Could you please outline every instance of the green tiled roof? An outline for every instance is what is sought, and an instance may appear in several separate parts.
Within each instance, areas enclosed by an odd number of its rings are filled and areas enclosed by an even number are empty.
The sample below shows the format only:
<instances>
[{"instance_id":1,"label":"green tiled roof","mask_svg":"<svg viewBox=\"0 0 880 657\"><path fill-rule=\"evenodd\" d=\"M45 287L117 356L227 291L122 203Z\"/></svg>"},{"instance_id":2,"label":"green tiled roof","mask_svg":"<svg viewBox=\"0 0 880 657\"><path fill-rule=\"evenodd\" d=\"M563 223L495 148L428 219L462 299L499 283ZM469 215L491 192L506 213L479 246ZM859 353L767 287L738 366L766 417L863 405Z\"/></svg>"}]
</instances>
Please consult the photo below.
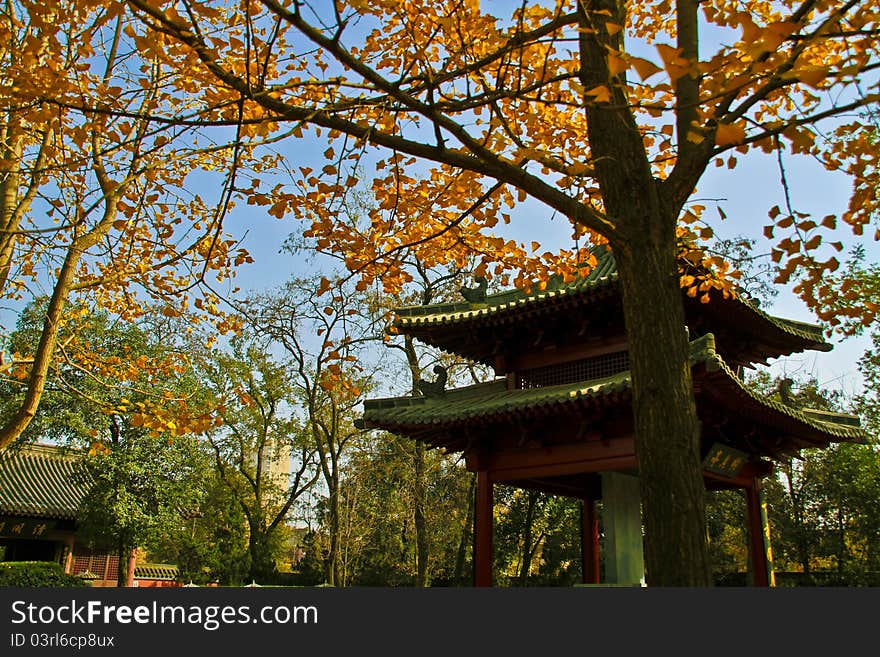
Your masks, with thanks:
<instances>
[{"instance_id":1,"label":"green tiled roof","mask_svg":"<svg viewBox=\"0 0 880 657\"><path fill-rule=\"evenodd\" d=\"M548 411L573 403L612 403L623 394L630 394L631 374L627 371L605 378L540 388L508 390L504 379L448 391L442 397L427 397L423 396L367 400L364 405L364 423L367 428L394 427L435 427L460 424L476 419L490 419L494 416L514 417L542 409ZM796 421L805 429L810 428L831 442L865 442L868 436L858 425L858 417L839 414L818 414L808 409L796 409L770 399L753 391L740 380L715 351L714 335L708 334L691 342L691 366L701 365L728 393L735 390L752 405Z\"/></svg>"},{"instance_id":2,"label":"green tiled roof","mask_svg":"<svg viewBox=\"0 0 880 657\"><path fill-rule=\"evenodd\" d=\"M57 447L45 445L32 445L8 450L0 454L0 514L70 519L75 518L78 506L86 491L83 484L79 483L76 458L67 451Z\"/></svg>"},{"instance_id":3,"label":"green tiled roof","mask_svg":"<svg viewBox=\"0 0 880 657\"><path fill-rule=\"evenodd\" d=\"M805 322L773 316L758 308L747 300L737 297L734 302L742 305L758 316L785 332L789 334L806 340L815 342L825 350L831 350L831 345L825 342L823 330L821 326Z\"/></svg>"},{"instance_id":4,"label":"green tiled roof","mask_svg":"<svg viewBox=\"0 0 880 657\"><path fill-rule=\"evenodd\" d=\"M452 325L500 313L513 312L567 297L588 297L617 284L619 278L615 259L611 251L603 247L597 247L592 250L597 258L597 265L586 274L567 284L563 284L560 277L552 277L545 290L534 290L529 294L517 289L487 295L485 303L474 304L466 302L404 307L395 310L395 326L403 332L412 327ZM824 339L822 328L817 325L773 316L763 311L742 297L725 301L738 305L787 334L815 344L815 348L830 349Z\"/></svg>"},{"instance_id":5,"label":"green tiled roof","mask_svg":"<svg viewBox=\"0 0 880 657\"><path fill-rule=\"evenodd\" d=\"M135 566L134 578L139 579L170 580L175 580L178 575L178 566L170 564L159 564L143 563Z\"/></svg>"},{"instance_id":6,"label":"green tiled roof","mask_svg":"<svg viewBox=\"0 0 880 657\"><path fill-rule=\"evenodd\" d=\"M505 378L449 391L442 397L427 397L423 396L372 400L365 401L364 420L369 424L390 420L402 425L417 424L459 423L478 418L489 418L495 415L515 415L576 400L598 399L619 392L627 391L630 387L629 372L597 380L539 388L508 390Z\"/></svg>"},{"instance_id":7,"label":"green tiled roof","mask_svg":"<svg viewBox=\"0 0 880 657\"><path fill-rule=\"evenodd\" d=\"M395 312L398 326L449 323L502 311L538 304L545 300L565 296L587 294L591 291L601 289L618 280L616 261L609 251L597 250L597 265L586 274L567 284L562 283L561 277L555 276L551 278L544 290L534 290L528 294L518 288L487 295L485 303L474 304L466 302L437 304L399 308Z\"/></svg>"},{"instance_id":8,"label":"green tiled roof","mask_svg":"<svg viewBox=\"0 0 880 657\"><path fill-rule=\"evenodd\" d=\"M715 350L714 337L709 334L693 342L691 355L692 363L702 362L708 372L718 373L725 381L735 385L741 395L762 406L797 421L833 438L835 442L868 442L869 435L861 428L858 416L839 413L833 413L812 409L792 407L757 392L745 384L724 362ZM694 351L695 346L699 347Z\"/></svg>"}]
</instances>

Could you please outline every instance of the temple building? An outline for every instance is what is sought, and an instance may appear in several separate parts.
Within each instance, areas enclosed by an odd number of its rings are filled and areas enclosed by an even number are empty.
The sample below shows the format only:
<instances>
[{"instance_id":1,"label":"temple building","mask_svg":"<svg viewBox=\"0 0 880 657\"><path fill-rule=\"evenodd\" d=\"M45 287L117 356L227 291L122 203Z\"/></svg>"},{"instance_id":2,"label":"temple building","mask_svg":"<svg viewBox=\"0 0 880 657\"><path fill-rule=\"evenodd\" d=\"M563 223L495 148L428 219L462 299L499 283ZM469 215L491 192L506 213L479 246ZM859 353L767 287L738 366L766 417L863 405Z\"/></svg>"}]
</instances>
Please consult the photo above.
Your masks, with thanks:
<instances>
[{"instance_id":1,"label":"temple building","mask_svg":"<svg viewBox=\"0 0 880 657\"><path fill-rule=\"evenodd\" d=\"M422 395L366 400L362 424L365 428L386 430L465 457L466 467L477 475L474 559L475 585L492 585L493 485L499 483L582 499L582 558L584 583L600 584L600 546L597 502L602 501L604 584L638 585L644 578L638 471L634 443L629 355L616 264L609 249L597 248L598 265L571 284L552 279L545 289L527 294L517 289L489 295L483 280L475 290L462 289L463 301L397 309L393 328L441 350L495 368L495 381L446 390L444 370L437 368L437 379L422 386ZM705 304L683 293L697 410L701 426L701 454L706 490L733 488L745 491L751 567L755 586L773 585L773 574L766 515L761 498L761 481L773 472L773 462L812 447L824 448L835 442L865 442L867 437L855 416L819 411L770 399L751 390L742 380L742 369L806 350L830 351L820 327L771 316L743 298L715 295Z\"/></svg>"},{"instance_id":2,"label":"temple building","mask_svg":"<svg viewBox=\"0 0 880 657\"><path fill-rule=\"evenodd\" d=\"M0 546L3 550L2 561L50 561L61 563L67 573L73 569L76 528L76 512L80 501L87 491L82 483L77 481L76 458L71 451L48 445L30 445L19 448L11 448L0 455ZM100 570L102 575L108 574L108 566ZM110 574L115 579L116 573L114 569Z\"/></svg>"},{"instance_id":3,"label":"temple building","mask_svg":"<svg viewBox=\"0 0 880 657\"><path fill-rule=\"evenodd\" d=\"M91 544L78 539L76 517L78 508L89 487L76 466L80 453L76 450L48 444L30 444L0 452L0 561L43 561L60 563L66 573L83 577L90 585L98 587L116 587L119 567L119 556L112 547ZM134 555L128 565L128 580L132 586L154 587L159 586L177 586L177 566L162 564L137 564Z\"/></svg>"}]
</instances>

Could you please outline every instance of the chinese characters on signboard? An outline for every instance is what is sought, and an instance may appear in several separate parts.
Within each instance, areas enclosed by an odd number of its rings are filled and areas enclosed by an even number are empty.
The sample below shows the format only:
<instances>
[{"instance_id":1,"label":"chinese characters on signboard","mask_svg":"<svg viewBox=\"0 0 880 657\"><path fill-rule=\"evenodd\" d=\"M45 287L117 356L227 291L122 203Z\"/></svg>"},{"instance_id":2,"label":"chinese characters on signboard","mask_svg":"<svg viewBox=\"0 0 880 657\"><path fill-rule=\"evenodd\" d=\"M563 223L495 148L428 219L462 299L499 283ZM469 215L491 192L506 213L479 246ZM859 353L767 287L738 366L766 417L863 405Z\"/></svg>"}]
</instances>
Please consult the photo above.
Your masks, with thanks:
<instances>
[{"instance_id":1,"label":"chinese characters on signboard","mask_svg":"<svg viewBox=\"0 0 880 657\"><path fill-rule=\"evenodd\" d=\"M0 518L0 537L11 538L18 538L39 539L45 537L46 533L55 527L56 522L52 520L40 519L6 518Z\"/></svg>"},{"instance_id":2,"label":"chinese characters on signboard","mask_svg":"<svg viewBox=\"0 0 880 657\"><path fill-rule=\"evenodd\" d=\"M735 477L746 463L748 459L748 455L743 452L719 443L714 443L706 456L703 460L702 464L705 469L717 474L728 477Z\"/></svg>"}]
</instances>

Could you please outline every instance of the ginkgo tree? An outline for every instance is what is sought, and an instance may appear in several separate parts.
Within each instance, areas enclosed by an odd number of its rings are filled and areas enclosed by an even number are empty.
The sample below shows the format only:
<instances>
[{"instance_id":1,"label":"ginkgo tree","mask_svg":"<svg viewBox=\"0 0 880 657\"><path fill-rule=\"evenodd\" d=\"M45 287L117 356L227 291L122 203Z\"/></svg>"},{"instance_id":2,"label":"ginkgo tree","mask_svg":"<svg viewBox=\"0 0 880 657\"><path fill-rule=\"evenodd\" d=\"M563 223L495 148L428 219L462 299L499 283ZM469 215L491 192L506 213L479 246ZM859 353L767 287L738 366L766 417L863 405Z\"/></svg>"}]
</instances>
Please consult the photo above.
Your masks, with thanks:
<instances>
[{"instance_id":1,"label":"ginkgo tree","mask_svg":"<svg viewBox=\"0 0 880 657\"><path fill-rule=\"evenodd\" d=\"M525 288L555 272L570 280L592 262L586 243L609 242L617 260L632 359L633 407L645 526L647 582L658 585L706 585L710 582L694 397L687 357L682 292L707 301L712 294L735 294L735 273L723 260L705 255L700 240L711 235L710 217L691 198L707 166L736 166L737 158L753 150L809 156L854 178L852 204L838 217L811 218L788 207L771 210L767 227L781 282L796 282L796 290L825 320L834 321L823 306L834 294L822 286L822 275L838 267L839 231L874 237L869 218L878 205L876 154L857 111L877 101L878 6L854 0L566 0L483 4L475 0L359 0L355 2L164 0L126 0L143 41L163 44L162 59L174 65L179 93L208 113L211 107L237 107L246 121L258 121L270 132L285 127L329 140L322 171L302 167L289 185L252 185L249 201L277 216L298 213L323 248L340 251L363 287L378 279L391 291L408 280L397 256L415 249L427 267L479 258L478 273L512 277ZM529 197L571 222L574 247L551 252L540 245L545 217L532 217L533 244L517 242L504 232L508 208ZM337 220L340 200L357 182L357 166L375 166L376 209L364 231ZM864 303L854 311L870 323L878 308Z\"/></svg>"},{"instance_id":2,"label":"ginkgo tree","mask_svg":"<svg viewBox=\"0 0 880 657\"><path fill-rule=\"evenodd\" d=\"M151 49L140 43L122 6L100 2L11 0L0 7L0 276L0 294L6 312L45 297L41 337L27 353L4 349L13 326L0 324L0 375L24 392L17 410L0 428L0 450L22 435L35 413L55 366L74 363L86 369L102 359L77 338L75 327L92 308L107 310L126 321L143 315L157 304L169 317L194 304L203 318L212 317L221 330L233 328L219 308L217 296L206 284L217 285L234 274L234 266L251 259L223 229L224 212L233 201L236 181L265 165L254 157L252 140L242 146L238 108L212 108L211 121L196 121L198 108L188 109L170 78L160 47ZM130 367L158 369L158 364L135 354L113 371L91 372L109 384L127 378ZM220 192L201 196L193 191L193 171ZM152 417L173 421L173 413L157 400Z\"/></svg>"}]
</instances>

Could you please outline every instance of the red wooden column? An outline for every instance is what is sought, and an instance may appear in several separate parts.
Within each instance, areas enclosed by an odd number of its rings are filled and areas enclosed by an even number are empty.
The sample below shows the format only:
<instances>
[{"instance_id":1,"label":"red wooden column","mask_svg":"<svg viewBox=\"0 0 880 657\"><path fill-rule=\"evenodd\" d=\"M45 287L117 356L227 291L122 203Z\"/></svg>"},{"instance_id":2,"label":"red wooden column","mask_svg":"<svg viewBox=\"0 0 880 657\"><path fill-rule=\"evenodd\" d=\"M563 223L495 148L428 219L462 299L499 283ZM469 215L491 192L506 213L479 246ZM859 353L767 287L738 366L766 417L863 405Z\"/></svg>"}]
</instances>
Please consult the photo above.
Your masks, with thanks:
<instances>
[{"instance_id":1,"label":"red wooden column","mask_svg":"<svg viewBox=\"0 0 880 657\"><path fill-rule=\"evenodd\" d=\"M70 536L65 542L62 565L66 574L73 574L74 556L74 537Z\"/></svg>"},{"instance_id":2,"label":"red wooden column","mask_svg":"<svg viewBox=\"0 0 880 657\"><path fill-rule=\"evenodd\" d=\"M581 538L582 570L582 582L586 584L598 584L600 580L599 528L596 500L590 499L583 499L581 505Z\"/></svg>"},{"instance_id":3,"label":"red wooden column","mask_svg":"<svg viewBox=\"0 0 880 657\"><path fill-rule=\"evenodd\" d=\"M772 560L769 538L769 528L761 494L761 481L756 476L745 489L747 513L749 542L749 555L753 573L753 585L757 587L768 587L773 585Z\"/></svg>"},{"instance_id":4,"label":"red wooden column","mask_svg":"<svg viewBox=\"0 0 880 657\"><path fill-rule=\"evenodd\" d=\"M493 583L492 571L493 563L493 485L487 470L478 470L477 476L475 515L474 568L474 584L478 587L491 587Z\"/></svg>"}]
</instances>

